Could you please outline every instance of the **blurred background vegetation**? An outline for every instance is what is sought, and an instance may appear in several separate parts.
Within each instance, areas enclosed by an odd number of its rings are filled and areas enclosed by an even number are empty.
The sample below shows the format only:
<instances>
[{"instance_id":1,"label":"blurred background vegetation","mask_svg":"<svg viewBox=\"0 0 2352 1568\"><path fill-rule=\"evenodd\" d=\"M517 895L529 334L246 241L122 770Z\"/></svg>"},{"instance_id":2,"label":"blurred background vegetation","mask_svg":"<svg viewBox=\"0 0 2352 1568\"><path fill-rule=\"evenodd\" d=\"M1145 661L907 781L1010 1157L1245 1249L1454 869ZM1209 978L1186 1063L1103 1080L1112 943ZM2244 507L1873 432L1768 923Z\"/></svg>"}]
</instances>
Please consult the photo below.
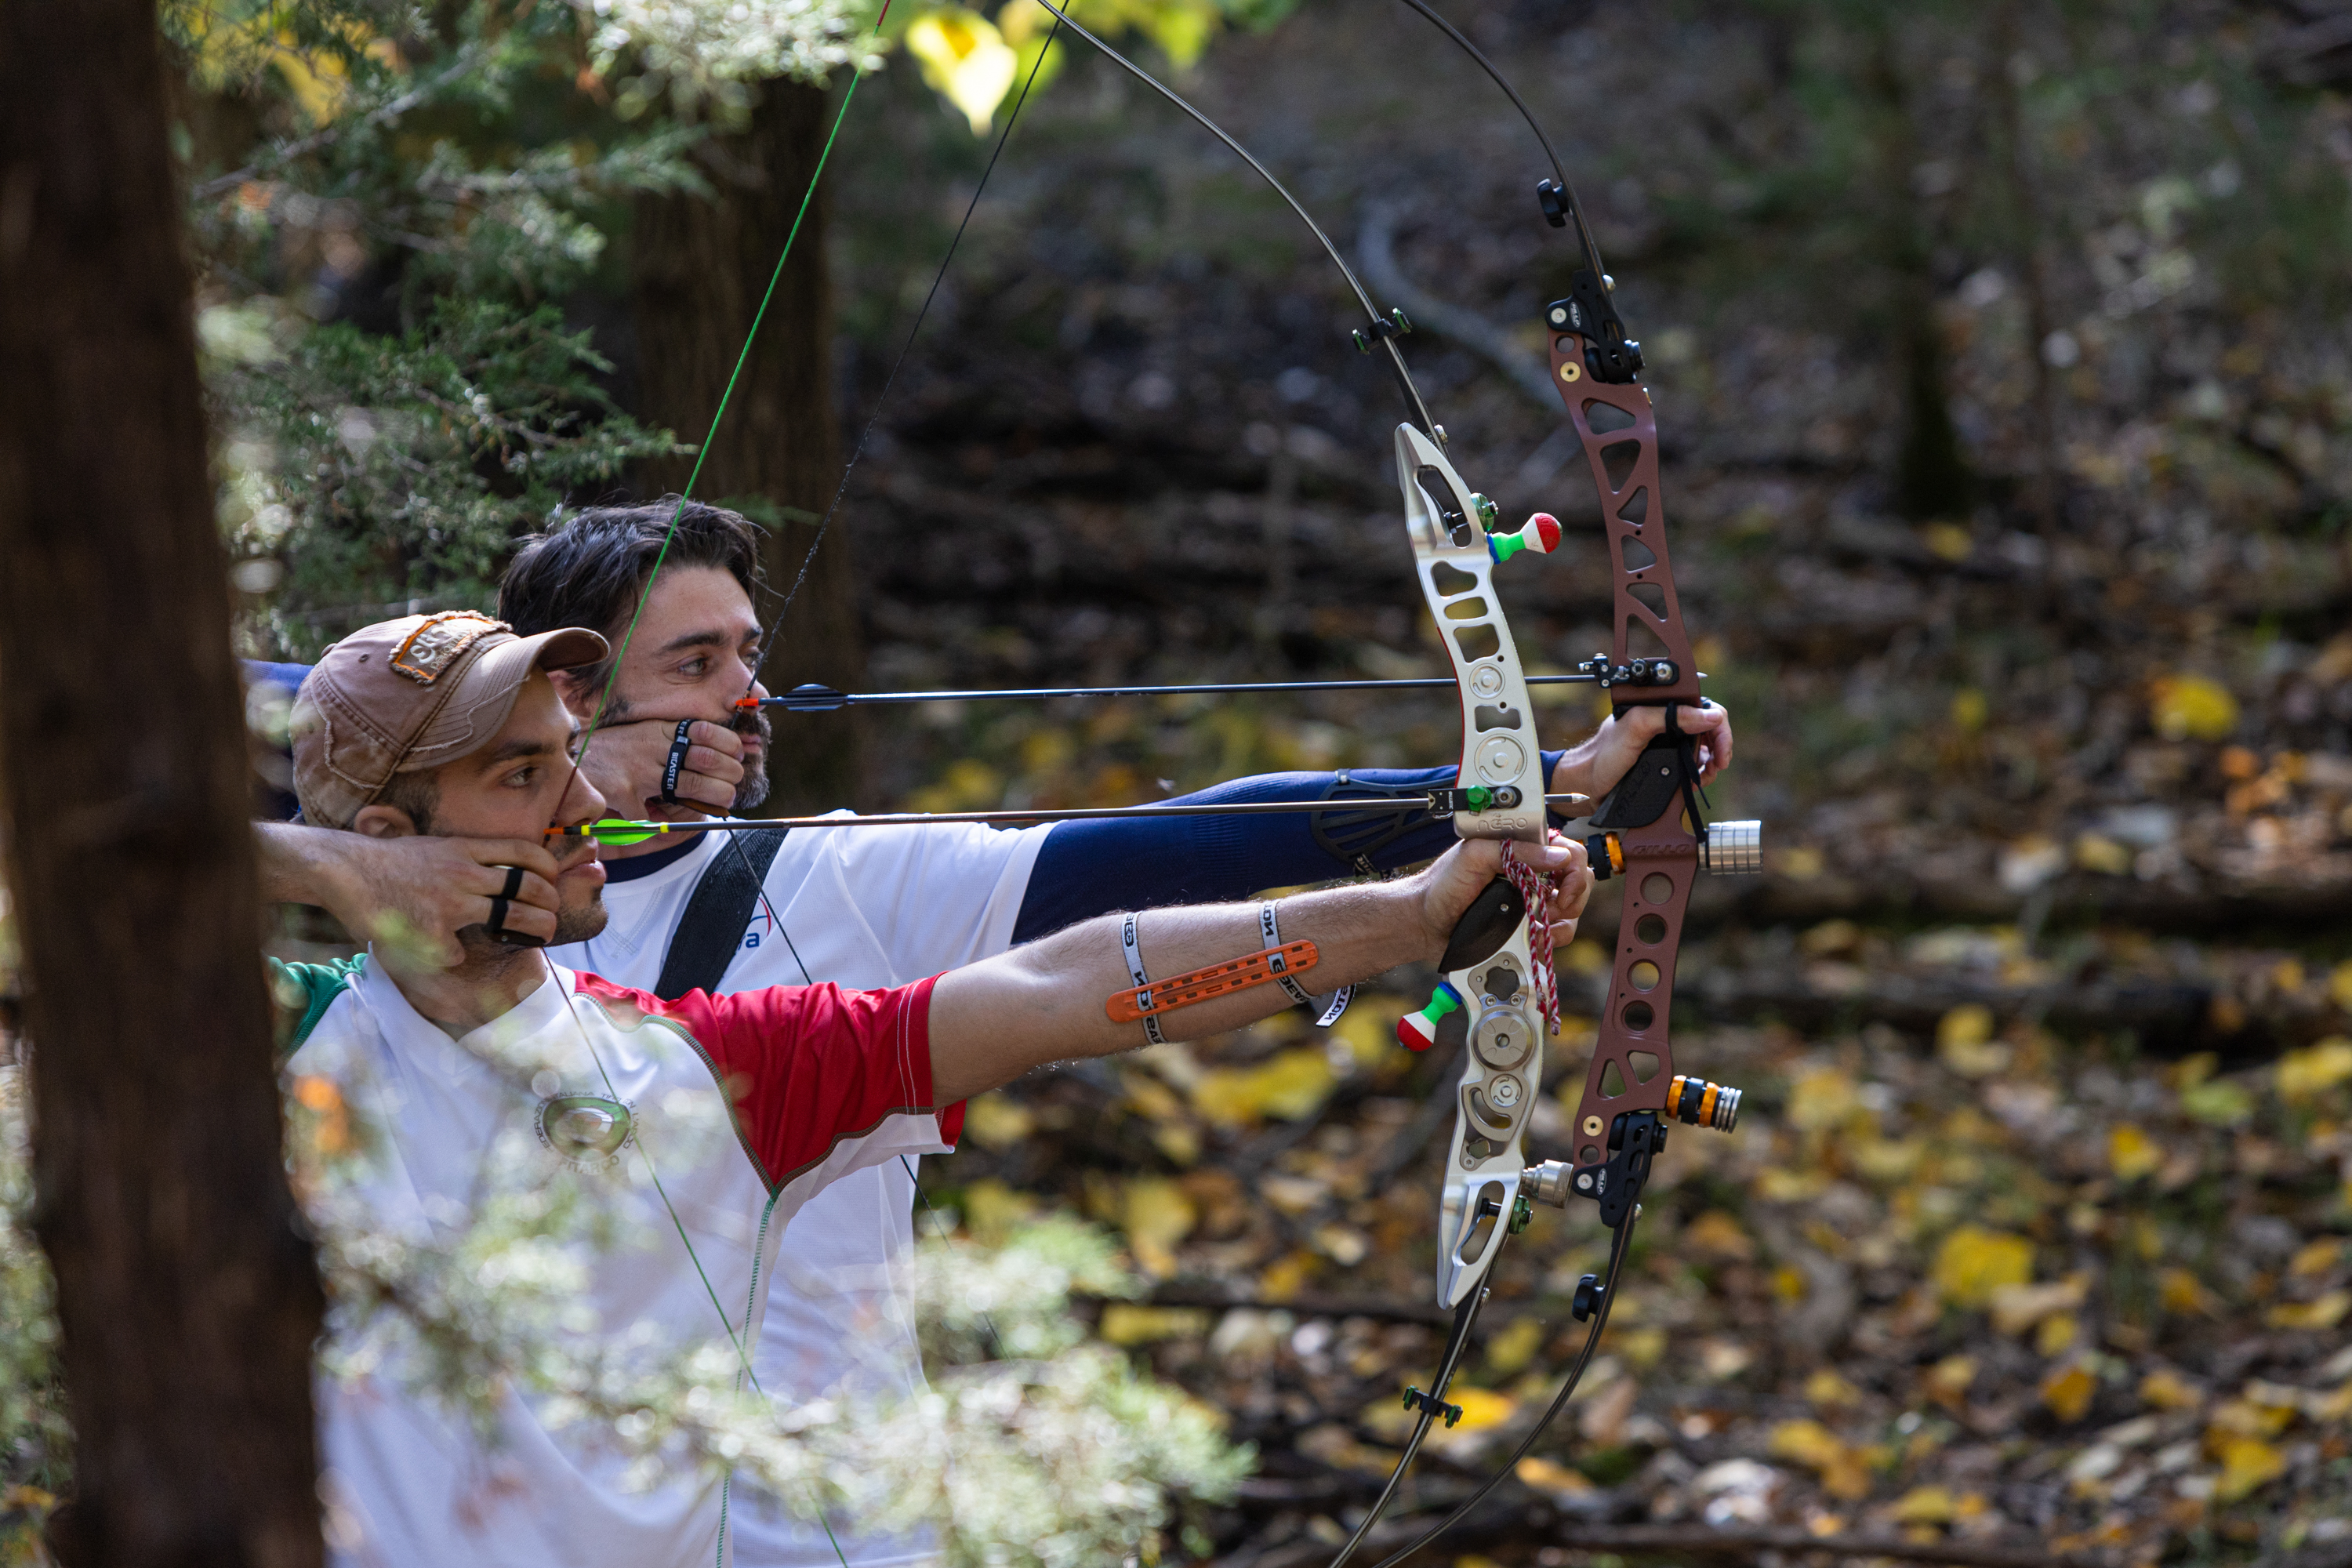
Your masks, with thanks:
<instances>
[{"instance_id":1,"label":"blurred background vegetation","mask_svg":"<svg viewBox=\"0 0 2352 1568\"><path fill-rule=\"evenodd\" d=\"M1679 992L1683 1064L1751 1090L1736 1139L1682 1138L1664 1164L1600 1377L1465 1551L1551 1565L1637 1520L2006 1538L2139 1563L2352 1552L2352 12L2329 0L1992 0L1979 5L1461 0L1446 9L1513 77L1560 145L1650 363L1684 609L1740 740L1717 809L1767 821L1767 877L1704 891ZM167 5L222 489L247 653L303 659L352 626L413 608L488 603L509 542L570 506L680 485L842 93L867 71L700 492L771 523L785 584L860 453L768 679L877 689L1438 673L1389 475L1393 395L1349 343L1349 300L1296 220L1222 148L1103 61L1055 46L886 402L879 396L1051 23L1030 0L971 9L781 0L748 5ZM1102 1307L1096 1332L1225 1412L1260 1472L1181 1540L1273 1567L1315 1560L1385 1468L1395 1384L1425 1369L1433 1065L1385 1044L1403 988L1315 1038L1293 1023L1040 1079L983 1101L932 1195L969 1238L1074 1208L1118 1232L1152 1292ZM1594 500L1542 377L1539 307L1565 291L1572 256L1531 200L1541 154L1500 95L1406 8L1341 0L1080 0L1290 182L1388 301L1422 323L1403 345L1472 484L1570 526L1563 552L1504 574L1526 658L1561 670L1606 644ZM1142 801L1257 770L1451 761L1453 704L1343 694L1272 701L961 705L777 721L787 801L926 808ZM1472 1394L1419 1494L1441 1501L1528 1413L1570 1346L1564 1293L1599 1254L1576 1215L1517 1248ZM1614 895L1604 888L1567 985L1591 1010ZM1585 695L1546 707L1555 745L1597 721Z\"/></svg>"}]
</instances>

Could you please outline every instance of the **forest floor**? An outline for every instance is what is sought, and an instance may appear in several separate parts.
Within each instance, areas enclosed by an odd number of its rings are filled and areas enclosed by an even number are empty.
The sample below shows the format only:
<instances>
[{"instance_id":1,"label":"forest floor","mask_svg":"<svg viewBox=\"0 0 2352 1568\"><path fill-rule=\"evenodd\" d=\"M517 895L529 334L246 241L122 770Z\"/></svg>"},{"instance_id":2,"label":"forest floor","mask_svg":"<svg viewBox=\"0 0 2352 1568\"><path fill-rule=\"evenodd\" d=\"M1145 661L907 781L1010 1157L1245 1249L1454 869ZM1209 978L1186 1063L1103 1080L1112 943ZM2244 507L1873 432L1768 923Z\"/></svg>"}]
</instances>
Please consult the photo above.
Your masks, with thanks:
<instances>
[{"instance_id":1,"label":"forest floor","mask_svg":"<svg viewBox=\"0 0 2352 1568\"><path fill-rule=\"evenodd\" d=\"M1588 193L1650 362L1665 447L1664 506L1685 616L1740 739L1717 811L1766 821L1766 874L1706 889L1680 965L1675 1062L1748 1091L1736 1134L1683 1131L1657 1167L1609 1333L1574 1405L1434 1562L1549 1564L1880 1542L1942 1561L2352 1561L2352 580L2340 540L2260 524L2184 534L2151 450L2194 456L2145 389L2110 376L2067 383L2066 466L2047 510L1990 500L1920 522L1889 503L1893 373L1867 336L1728 298L1661 238L1651 199L1697 155L1602 121L1570 62L1606 57L1697 100L1725 64L1642 60L1654 40L1577 30L1545 43L1496 5L1494 26L1601 170L1641 169ZM858 555L876 689L1440 673L1391 489L1391 397L1345 342L1345 309L1324 266L1214 145L1181 132L1111 75L1076 71L1026 119L859 468L843 542ZM1121 1231L1154 1294L1103 1308L1097 1331L1224 1412L1259 1473L1205 1524L1223 1561L1273 1568L1318 1563L1378 1490L1443 1333L1431 1292L1435 1153L1453 1066L1398 1051L1389 1029L1428 984L1407 975L1320 1035L1297 1019L1037 1078L975 1104L966 1149L926 1170L932 1201L981 1237L1045 1207L1074 1207ZM1391 299L1420 287L1494 322L1498 352L1426 327L1405 344L1465 475L1517 519L1543 505L1570 524L1562 553L1502 574L1518 644L1532 668L1564 670L1608 643L1595 501L1558 418L1508 368L1536 363L1535 310L1565 289L1566 255L1524 195L1540 165L1455 65L1312 7L1277 38L1221 45L1205 105L1290 174ZM1452 700L940 705L862 728L876 805L936 807L1141 800L1266 768L1444 763L1455 754ZM1457 1402L1404 1498L1414 1521L1466 1491L1541 1412L1582 1334L1568 1301L1605 1234L1578 1210L1545 1212L1505 1256ZM865 417L929 266L874 267L917 188L941 238L971 190L907 184L929 132L860 166L841 216L852 291L849 431ZM1961 420L1998 432L2025 396L1997 349L2015 329L1996 281L1960 291L1945 316ZM1547 1152L1580 1089L1616 898L1605 888L1561 974L1569 1008L1531 1142ZM1545 709L1551 744L1590 731L1589 693ZM2237 492L2255 520L2277 500L2258 472ZM2023 459L1989 435L1975 448L1989 471ZM1442 130L1409 108L1455 87Z\"/></svg>"}]
</instances>

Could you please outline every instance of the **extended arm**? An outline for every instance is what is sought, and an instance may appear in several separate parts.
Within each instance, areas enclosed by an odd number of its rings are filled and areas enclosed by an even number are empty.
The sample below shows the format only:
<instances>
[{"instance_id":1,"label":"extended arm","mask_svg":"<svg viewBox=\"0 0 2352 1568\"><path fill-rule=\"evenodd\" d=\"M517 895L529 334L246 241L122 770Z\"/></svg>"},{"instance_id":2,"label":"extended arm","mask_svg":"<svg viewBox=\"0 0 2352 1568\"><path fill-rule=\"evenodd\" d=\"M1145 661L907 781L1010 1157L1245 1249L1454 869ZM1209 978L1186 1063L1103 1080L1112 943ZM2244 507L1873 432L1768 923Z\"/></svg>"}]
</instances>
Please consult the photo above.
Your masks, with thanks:
<instances>
[{"instance_id":1,"label":"extended arm","mask_svg":"<svg viewBox=\"0 0 2352 1568\"><path fill-rule=\"evenodd\" d=\"M1112 1023L1105 1001L1132 984L1122 950L1122 921L1108 915L940 977L931 997L929 1026L935 1103L945 1104L994 1088L1041 1064L1131 1049L1147 1042L1139 1025ZM1501 845L1477 840L1459 845L1426 870L1408 879L1297 895L1280 900L1279 921L1285 942L1313 941L1319 959L1308 980L1318 990L1360 981L1404 963L1436 959L1463 913L1500 871ZM1139 946L1150 974L1161 979L1259 950L1263 945L1255 905L1218 905L1157 910L1139 918ZM1282 1010L1291 1001L1279 986L1263 984L1167 1014L1161 1027L1170 1039L1190 1038L1236 1027ZM1564 869L1565 886L1542 917L1553 923L1557 940L1567 940L1591 890L1580 847L1557 841L1542 848L1514 847L1540 869Z\"/></svg>"},{"instance_id":2,"label":"extended arm","mask_svg":"<svg viewBox=\"0 0 2352 1568\"><path fill-rule=\"evenodd\" d=\"M1332 815L1087 821L1059 824L1047 833L1025 888L1012 940L1023 943L1111 910L1242 898L1265 888L1304 884L1412 866L1440 855L1455 841L1448 817L1403 822L1401 831L1377 818L1360 818L1340 829L1348 795L1453 786L1458 769L1448 767L1276 773L1233 780L1177 798L1186 804L1335 798ZM1605 720L1596 732L1568 752L1543 753L1550 792L1604 797L1664 725L1662 710L1651 707ZM1733 737L1729 715L1719 704L1680 712L1677 723L1700 739L1701 784L1711 783L1731 761Z\"/></svg>"}]
</instances>

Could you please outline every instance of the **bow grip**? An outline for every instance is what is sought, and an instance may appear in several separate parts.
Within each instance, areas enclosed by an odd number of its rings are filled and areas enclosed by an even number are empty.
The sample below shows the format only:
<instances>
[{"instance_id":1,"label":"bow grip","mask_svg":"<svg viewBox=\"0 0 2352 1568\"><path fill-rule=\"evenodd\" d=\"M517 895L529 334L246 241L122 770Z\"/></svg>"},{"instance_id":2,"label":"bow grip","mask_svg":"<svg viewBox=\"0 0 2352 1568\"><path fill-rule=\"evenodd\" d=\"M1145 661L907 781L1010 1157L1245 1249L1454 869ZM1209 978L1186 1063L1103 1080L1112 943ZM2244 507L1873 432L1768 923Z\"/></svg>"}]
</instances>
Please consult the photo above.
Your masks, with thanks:
<instances>
[{"instance_id":1,"label":"bow grip","mask_svg":"<svg viewBox=\"0 0 2352 1568\"><path fill-rule=\"evenodd\" d=\"M1517 889L1506 878L1496 877L1473 902L1458 921L1438 965L1441 973L1453 974L1479 963L1501 949L1518 928L1527 912L1526 901Z\"/></svg>"}]
</instances>

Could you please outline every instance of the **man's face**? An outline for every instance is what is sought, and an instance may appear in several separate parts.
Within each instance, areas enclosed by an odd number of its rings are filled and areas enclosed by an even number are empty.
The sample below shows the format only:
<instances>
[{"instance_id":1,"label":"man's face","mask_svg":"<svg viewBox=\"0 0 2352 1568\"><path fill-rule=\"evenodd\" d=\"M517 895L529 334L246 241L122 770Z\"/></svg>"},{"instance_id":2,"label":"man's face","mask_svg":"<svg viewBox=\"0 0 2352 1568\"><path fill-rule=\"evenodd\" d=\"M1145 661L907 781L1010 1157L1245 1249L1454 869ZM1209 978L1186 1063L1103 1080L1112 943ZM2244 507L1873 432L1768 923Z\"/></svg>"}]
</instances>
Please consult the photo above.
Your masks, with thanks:
<instances>
[{"instance_id":1,"label":"man's face","mask_svg":"<svg viewBox=\"0 0 2352 1568\"><path fill-rule=\"evenodd\" d=\"M495 738L476 752L436 770L432 777L439 796L430 817L435 836L540 840L547 827L593 821L606 813L606 804L588 780L574 770L570 753L580 727L545 672L535 671L519 693L506 722ZM602 931L609 916L601 900L605 874L591 838L548 840L560 866L558 922L552 942L559 945L587 940ZM368 832L367 818L388 808L371 805L354 826ZM470 930L462 935L470 952L477 944Z\"/></svg>"},{"instance_id":2,"label":"man's face","mask_svg":"<svg viewBox=\"0 0 2352 1568\"><path fill-rule=\"evenodd\" d=\"M605 724L651 720L700 719L725 724L743 737L745 775L731 805L738 815L760 805L769 792L765 766L772 729L765 710L743 710L734 704L747 694L764 698L768 692L753 679L761 655L761 629L748 595L731 574L719 566L686 566L658 572L632 634L625 626L607 631L616 647L625 635L629 642L614 679ZM574 693L592 706L601 693Z\"/></svg>"}]
</instances>

